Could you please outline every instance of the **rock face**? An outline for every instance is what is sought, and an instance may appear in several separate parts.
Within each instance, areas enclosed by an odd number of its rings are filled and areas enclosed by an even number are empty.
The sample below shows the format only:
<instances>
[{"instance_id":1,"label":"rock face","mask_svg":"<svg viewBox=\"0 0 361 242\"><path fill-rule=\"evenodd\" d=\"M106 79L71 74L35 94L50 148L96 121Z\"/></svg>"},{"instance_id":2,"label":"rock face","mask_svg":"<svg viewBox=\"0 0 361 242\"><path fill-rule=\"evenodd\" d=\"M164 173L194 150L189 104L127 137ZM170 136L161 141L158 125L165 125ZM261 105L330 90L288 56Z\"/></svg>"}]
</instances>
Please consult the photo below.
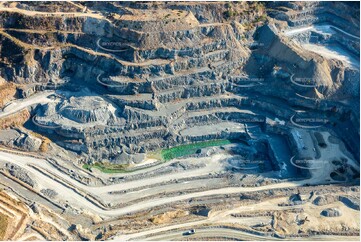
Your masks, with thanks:
<instances>
[{"instance_id":1,"label":"rock face","mask_svg":"<svg viewBox=\"0 0 361 242\"><path fill-rule=\"evenodd\" d=\"M6 146L10 147L27 151L35 152L39 150L43 142L40 138L35 137L31 134L25 133L20 130L16 129L9 129L5 130L1 130L0 133L0 143Z\"/></svg>"},{"instance_id":2,"label":"rock face","mask_svg":"<svg viewBox=\"0 0 361 242\"><path fill-rule=\"evenodd\" d=\"M38 138L27 135L27 136L20 141L18 145L26 150L31 151L38 151L42 142L42 140Z\"/></svg>"},{"instance_id":3,"label":"rock face","mask_svg":"<svg viewBox=\"0 0 361 242\"><path fill-rule=\"evenodd\" d=\"M102 98L98 97L81 97L76 99L75 98L71 98L68 104L62 104L64 105L60 112L62 116L63 116L78 123L86 123L97 122L105 124L110 120L115 118L114 112L115 108L110 104L105 102Z\"/></svg>"},{"instance_id":4,"label":"rock face","mask_svg":"<svg viewBox=\"0 0 361 242\"><path fill-rule=\"evenodd\" d=\"M47 89L57 90L58 102L34 107L34 131L50 136L58 144L83 156L87 162L108 161L115 163L139 163L147 152L182 144L218 139L240 139L247 142L252 139L252 132L260 134L269 126L265 119L275 116L280 120L290 120L296 106L311 110L317 117L331 115L334 121L347 116L350 123L340 123L348 130L339 133L355 155L359 155L352 133L358 133L358 107L350 107L340 102L342 98L358 98L359 70L355 65L326 56L306 48L317 37L317 43L324 45L339 44L354 54L359 53L359 39L354 38L359 28L357 18L344 13L357 12L352 5L332 3L311 4L298 2L261 4L248 2L203 4L165 3L121 3L83 2L84 9L71 7L63 15L49 14L40 18L24 14L20 7L50 13L58 8L51 4L42 7L34 3L6 4L0 15L0 41L1 45L0 54L4 64L0 66L1 76L7 81L22 85L18 89L21 97ZM296 29L319 24L332 23L331 31L317 28L305 31ZM39 140L28 138L21 142L30 150L38 149ZM276 133L284 135L292 133L289 129L281 125L274 125L270 128ZM337 29L344 28L349 32L345 36ZM302 79L311 80L311 84L302 84ZM247 129L258 125L257 131ZM37 33L30 31L20 31L36 29ZM343 14L334 9L342 9Z\"/></svg>"}]
</instances>

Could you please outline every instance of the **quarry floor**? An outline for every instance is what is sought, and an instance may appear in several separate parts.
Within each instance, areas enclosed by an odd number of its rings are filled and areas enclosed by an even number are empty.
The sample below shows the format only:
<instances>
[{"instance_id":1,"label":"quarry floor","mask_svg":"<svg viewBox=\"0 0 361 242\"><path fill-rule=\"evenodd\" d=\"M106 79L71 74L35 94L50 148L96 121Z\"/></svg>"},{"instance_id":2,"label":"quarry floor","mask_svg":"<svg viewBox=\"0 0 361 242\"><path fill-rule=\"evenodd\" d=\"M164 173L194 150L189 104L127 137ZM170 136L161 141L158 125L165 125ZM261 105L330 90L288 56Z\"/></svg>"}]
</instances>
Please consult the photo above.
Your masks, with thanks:
<instances>
[{"instance_id":1,"label":"quarry floor","mask_svg":"<svg viewBox=\"0 0 361 242\"><path fill-rule=\"evenodd\" d=\"M208 157L177 159L132 173L112 175L102 174L101 177L125 177L154 171L180 161L184 164L203 164L196 169L186 170L168 174L160 174L147 178L133 180L107 185L85 185L73 179L53 165L48 160L34 157L26 157L24 153L4 150L0 151L0 166L8 162L18 165L28 172L37 183L36 191L21 194L29 200L33 200L39 190L49 188L54 190L59 194L53 199L47 200L46 205L53 209L70 208L78 213L92 217L95 224L106 224L123 216L136 215L145 211L154 211L154 209L177 205L177 209L186 209L187 200L198 200L205 204L211 202L218 196L229 196L233 197L243 193L255 193L273 190L293 189L296 193L298 187L312 186L317 190L318 185L330 184L329 174L333 170L327 162L316 163L310 178L301 180L283 181L267 185L261 184L249 187L235 186L230 186L224 183L224 178L214 178L200 179L201 176L224 172L224 159L231 156L227 154L219 154ZM287 212L290 208L278 206L283 202L287 202L288 196L248 205L235 205L230 209L212 209L207 217L192 218L190 222L182 221L182 216L177 224L152 228L151 227L141 232L129 230L124 234L114 234L111 238L117 240L128 240L145 239L149 240L166 239L185 239L183 233L193 227L199 228L199 233L188 238L222 236L227 238L248 239L278 239L270 236L266 237L248 233L242 230L222 227L227 225L238 226L253 226L260 223L271 224L272 217L258 217L236 218L231 215L235 213L255 211L259 212L263 210L270 211L274 210ZM339 224L346 224L351 228L357 228L359 211L349 208L339 201L326 205L326 207L338 207L345 215L341 217L328 219L327 228L322 227L322 218L319 214L325 207L317 206L310 203L292 206L292 208L302 208L311 221L307 226L315 227L319 226L320 230L338 230ZM328 160L343 152L338 145L329 143L329 148L321 152L321 159ZM16 179L12 178L2 182L7 187L12 187L16 189L19 184L13 185ZM260 183L256 176L250 175L251 183L255 184ZM327 235L316 238L322 240L329 240ZM44 204L42 195L37 200L40 204ZM63 161L58 163L66 166L70 165ZM337 188L337 181L331 181ZM20 187L28 187L20 182ZM218 203L223 199L216 199ZM76 171L85 174L85 171ZM180 179L177 183L171 182Z\"/></svg>"}]
</instances>

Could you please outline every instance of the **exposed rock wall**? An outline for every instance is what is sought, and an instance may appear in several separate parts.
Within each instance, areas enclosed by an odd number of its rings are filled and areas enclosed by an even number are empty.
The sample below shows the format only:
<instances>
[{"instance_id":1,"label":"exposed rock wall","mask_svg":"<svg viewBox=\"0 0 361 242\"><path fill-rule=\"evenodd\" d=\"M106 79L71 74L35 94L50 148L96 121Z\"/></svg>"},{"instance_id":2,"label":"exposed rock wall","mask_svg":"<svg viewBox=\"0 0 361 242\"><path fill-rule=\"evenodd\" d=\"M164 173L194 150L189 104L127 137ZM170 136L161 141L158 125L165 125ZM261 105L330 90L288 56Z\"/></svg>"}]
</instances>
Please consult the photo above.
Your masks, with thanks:
<instances>
[{"instance_id":1,"label":"exposed rock wall","mask_svg":"<svg viewBox=\"0 0 361 242\"><path fill-rule=\"evenodd\" d=\"M341 14L336 9L348 9L347 5L338 5L332 10L333 3L267 3L268 18L263 4L245 2L231 3L111 3L86 3L83 10L67 7L68 11L61 16L49 13L37 12L41 9L51 9L51 4L42 6L22 4L0 13L1 26L0 37L1 47L1 60L0 73L6 81L25 84L19 90L20 96L27 96L42 89L62 89L59 103L36 108L34 122L40 125L37 131L57 136L56 142L67 149L73 150L93 161L106 160L117 162L136 154L184 143L214 139L238 138L247 139L248 131L227 130L212 132L206 126L223 122L256 124L262 130L267 116L287 120L294 114L294 105L325 113L334 107L338 108L337 118L348 112L347 108L336 102L315 100L295 96L296 92L305 93L307 89L294 87L288 80L294 78L308 78L316 80L317 89L314 93L319 99L344 95L357 96L354 73L341 62L330 60L305 50L281 32L289 27L324 21L334 16L335 26L344 25L345 21L355 19ZM337 41L351 49L357 49L357 41L351 41L334 35L323 41ZM183 130L198 127L199 132L184 135ZM12 116L3 122L3 128L13 124ZM311 35L307 34L297 39L309 41ZM23 8L31 9L31 14L24 14ZM284 9L280 14L279 6Z\"/></svg>"}]
</instances>

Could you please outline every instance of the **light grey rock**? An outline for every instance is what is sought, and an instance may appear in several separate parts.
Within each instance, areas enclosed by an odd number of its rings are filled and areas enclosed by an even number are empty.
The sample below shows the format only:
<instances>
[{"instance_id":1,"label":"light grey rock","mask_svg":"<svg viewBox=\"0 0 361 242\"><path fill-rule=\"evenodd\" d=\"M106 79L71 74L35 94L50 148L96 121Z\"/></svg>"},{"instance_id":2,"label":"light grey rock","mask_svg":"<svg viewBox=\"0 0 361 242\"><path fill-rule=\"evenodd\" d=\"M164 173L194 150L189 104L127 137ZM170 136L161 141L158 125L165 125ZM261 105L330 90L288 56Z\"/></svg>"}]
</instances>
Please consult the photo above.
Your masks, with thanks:
<instances>
[{"instance_id":1,"label":"light grey rock","mask_svg":"<svg viewBox=\"0 0 361 242\"><path fill-rule=\"evenodd\" d=\"M42 140L38 138L28 135L27 135L19 145L22 148L26 150L34 152L34 151L38 151L42 143Z\"/></svg>"},{"instance_id":2,"label":"light grey rock","mask_svg":"<svg viewBox=\"0 0 361 242\"><path fill-rule=\"evenodd\" d=\"M70 90L59 103L55 102L36 109L35 121L45 126L38 129L60 136L55 142L63 148L83 154L87 162L105 160L119 164L139 163L147 152L187 143L217 139L244 139L241 133L230 129L212 135L199 128L199 132L185 134L184 129L198 126L219 125L221 121L244 123L242 120L257 116L222 110L227 108L265 112L286 120L295 112L286 105L278 105L279 101L268 100L269 97L277 97L281 100L288 100L288 104L315 109L314 100L295 98L291 100L286 92L295 89L287 80L293 73L297 77L321 75L319 83L326 93L339 89L344 95L359 96L359 72L334 65L323 71L323 64L296 46L282 34L284 24L269 22L261 26L256 21L259 17L252 7L252 14L246 14L247 2L228 7L235 12L242 11L224 24L225 18L225 3L207 5L166 3L161 9L187 11L185 17L171 21L159 19L148 21L128 20L116 21L112 13L133 14L132 5L124 7L99 2L94 4L91 11L102 12L112 10L103 15L108 19L85 16L74 20L71 14L58 19L55 30L61 25L68 31L82 34L62 36L60 32L58 38L70 45L66 48L56 48L34 53L34 65L11 63L0 71L7 81L36 84L26 86L19 96L27 96L65 76L71 80L62 90ZM359 29L358 21L345 21L342 16L342 12L350 13L347 19L352 20L357 10L342 4L322 3L322 10L318 9L318 4L278 3L271 2L266 5L268 17L284 21L286 25L291 27L314 24L318 21L331 22L353 34ZM300 43L307 43L316 38L324 43L334 41L359 54L359 41L350 40L341 34L328 35L317 34L313 31L292 38ZM251 89L244 88L244 75L268 77L275 65L282 67L269 82ZM25 135L17 140L15 145L30 151L39 150L39 140ZM125 52L117 53L98 49L105 42L118 44ZM25 52L14 53L10 42L0 40L4 46L2 55L24 56ZM306 156L299 159L313 158L312 147L307 145L304 137L306 150L298 149ZM139 11L156 11L149 3L139 3ZM15 28L15 22L0 21L1 27ZM29 17L29 26L36 27L39 20ZM212 155L211 150L204 149L198 155ZM325 111L331 108L323 101L319 106ZM33 44L44 41L28 36ZM0 141L5 142L6 134L0 134ZM95 93L84 90L91 86ZM298 146L293 137L292 146ZM296 10L289 13L287 7ZM44 37L47 42L55 41ZM289 130L281 130L284 135ZM24 33L23 39L30 33ZM251 48L250 42L256 44ZM278 5L283 7L281 12Z\"/></svg>"},{"instance_id":3,"label":"light grey rock","mask_svg":"<svg viewBox=\"0 0 361 242\"><path fill-rule=\"evenodd\" d=\"M41 189L40 192L44 195L52 199L56 197L58 194L55 190L51 189Z\"/></svg>"},{"instance_id":4,"label":"light grey rock","mask_svg":"<svg viewBox=\"0 0 361 242\"><path fill-rule=\"evenodd\" d=\"M17 165L10 163L6 163L4 166L5 169L13 176L23 182L34 188L38 185L37 184L24 169Z\"/></svg>"},{"instance_id":5,"label":"light grey rock","mask_svg":"<svg viewBox=\"0 0 361 242\"><path fill-rule=\"evenodd\" d=\"M12 129L7 129L5 130L0 130L0 143L5 144L7 144L14 141L15 140L20 137L20 133L16 130Z\"/></svg>"},{"instance_id":6,"label":"light grey rock","mask_svg":"<svg viewBox=\"0 0 361 242\"><path fill-rule=\"evenodd\" d=\"M35 137L18 130L12 129L8 129L10 130L1 130L0 133L0 143L12 147L20 148L25 150L35 152L33 151L38 151L42 141L41 139Z\"/></svg>"},{"instance_id":7,"label":"light grey rock","mask_svg":"<svg viewBox=\"0 0 361 242\"><path fill-rule=\"evenodd\" d=\"M338 200L333 196L329 195L324 195L326 196L319 196L314 199L312 203L318 206L323 206L334 202Z\"/></svg>"}]
</instances>

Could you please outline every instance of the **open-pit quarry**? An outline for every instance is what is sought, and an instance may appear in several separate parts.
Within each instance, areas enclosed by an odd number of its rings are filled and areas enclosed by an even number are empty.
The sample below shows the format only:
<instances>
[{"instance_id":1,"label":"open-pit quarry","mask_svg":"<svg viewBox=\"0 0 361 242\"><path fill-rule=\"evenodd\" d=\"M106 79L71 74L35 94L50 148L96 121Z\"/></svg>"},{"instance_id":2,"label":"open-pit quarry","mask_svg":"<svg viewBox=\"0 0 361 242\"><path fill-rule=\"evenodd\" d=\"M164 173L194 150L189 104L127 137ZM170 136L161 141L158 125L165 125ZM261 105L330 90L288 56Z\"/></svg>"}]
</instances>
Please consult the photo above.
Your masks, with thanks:
<instances>
[{"instance_id":1,"label":"open-pit quarry","mask_svg":"<svg viewBox=\"0 0 361 242\"><path fill-rule=\"evenodd\" d=\"M257 2L115 2L105 1L13 2L1 1L0 6L0 240L155 240L327 240L359 240L360 228L360 2L289 2L285 1Z\"/></svg>"}]
</instances>

